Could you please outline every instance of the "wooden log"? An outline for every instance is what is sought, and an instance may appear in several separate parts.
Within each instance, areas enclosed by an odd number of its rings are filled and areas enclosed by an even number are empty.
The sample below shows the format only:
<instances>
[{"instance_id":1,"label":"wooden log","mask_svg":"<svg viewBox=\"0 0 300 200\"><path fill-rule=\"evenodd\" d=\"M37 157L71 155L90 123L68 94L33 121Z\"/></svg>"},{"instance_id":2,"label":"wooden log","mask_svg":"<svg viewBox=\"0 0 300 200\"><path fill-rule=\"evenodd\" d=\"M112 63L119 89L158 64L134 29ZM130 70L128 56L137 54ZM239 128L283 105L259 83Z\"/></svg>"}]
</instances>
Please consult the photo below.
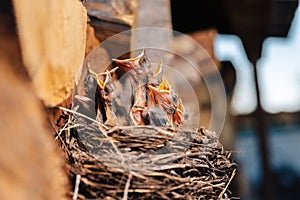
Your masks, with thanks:
<instances>
[{"instance_id":1,"label":"wooden log","mask_svg":"<svg viewBox=\"0 0 300 200\"><path fill-rule=\"evenodd\" d=\"M77 72L82 65L85 53L87 17L86 10L79 0L64 0L60 1L42 0L35 2L28 0L13 0L19 33L20 40L23 59L24 64L32 80L35 91L38 97L42 99L45 105L52 107L57 105L67 98L71 93L74 85L74 81Z\"/></svg>"},{"instance_id":2,"label":"wooden log","mask_svg":"<svg viewBox=\"0 0 300 200\"><path fill-rule=\"evenodd\" d=\"M54 199L64 199L68 188L66 175L64 169L64 163L56 146L53 138L46 124L46 116L40 100L36 98L29 78L22 64L20 50L18 43L17 35L11 30L14 23L7 19L13 19L13 17L8 17L1 13L0 30L0 102L0 164L0 200L9 200L30 199L34 200L43 199L47 200Z\"/></svg>"}]
</instances>

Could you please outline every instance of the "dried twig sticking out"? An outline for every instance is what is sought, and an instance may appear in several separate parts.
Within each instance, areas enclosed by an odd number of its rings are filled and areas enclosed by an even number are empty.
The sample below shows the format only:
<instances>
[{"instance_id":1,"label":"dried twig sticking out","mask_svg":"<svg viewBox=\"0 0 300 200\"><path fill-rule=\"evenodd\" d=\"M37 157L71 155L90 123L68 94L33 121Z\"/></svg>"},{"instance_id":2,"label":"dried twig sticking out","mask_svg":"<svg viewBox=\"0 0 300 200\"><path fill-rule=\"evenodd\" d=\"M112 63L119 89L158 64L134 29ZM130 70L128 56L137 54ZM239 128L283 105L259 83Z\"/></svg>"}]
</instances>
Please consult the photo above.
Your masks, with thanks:
<instances>
[{"instance_id":1,"label":"dried twig sticking out","mask_svg":"<svg viewBox=\"0 0 300 200\"><path fill-rule=\"evenodd\" d=\"M107 131L103 129L103 125L105 127L104 125L93 119L87 116L77 112L63 107L59 107L59 109L60 109L73 114L78 115L92 121L92 122L96 122L98 125L99 130L101 131L104 136L108 139L118 155L120 156L121 160L122 160L121 165L123 165L125 160L124 159L123 155L122 154L112 140L110 140L106 132Z\"/></svg>"},{"instance_id":2,"label":"dried twig sticking out","mask_svg":"<svg viewBox=\"0 0 300 200\"><path fill-rule=\"evenodd\" d=\"M225 193L229 185L234 177L236 173L236 169L234 169L229 180L228 181L226 185L218 197L218 199L222 199L223 194Z\"/></svg>"},{"instance_id":3,"label":"dried twig sticking out","mask_svg":"<svg viewBox=\"0 0 300 200\"><path fill-rule=\"evenodd\" d=\"M132 177L132 175L130 172L125 186L123 198L122 200L127 200L128 198L128 191L130 186L130 182Z\"/></svg>"},{"instance_id":4,"label":"dried twig sticking out","mask_svg":"<svg viewBox=\"0 0 300 200\"><path fill-rule=\"evenodd\" d=\"M79 186L81 178L81 176L79 173L77 176L76 174L76 179L74 191L73 196L73 198L71 199L76 200L77 200L77 198L79 190Z\"/></svg>"}]
</instances>

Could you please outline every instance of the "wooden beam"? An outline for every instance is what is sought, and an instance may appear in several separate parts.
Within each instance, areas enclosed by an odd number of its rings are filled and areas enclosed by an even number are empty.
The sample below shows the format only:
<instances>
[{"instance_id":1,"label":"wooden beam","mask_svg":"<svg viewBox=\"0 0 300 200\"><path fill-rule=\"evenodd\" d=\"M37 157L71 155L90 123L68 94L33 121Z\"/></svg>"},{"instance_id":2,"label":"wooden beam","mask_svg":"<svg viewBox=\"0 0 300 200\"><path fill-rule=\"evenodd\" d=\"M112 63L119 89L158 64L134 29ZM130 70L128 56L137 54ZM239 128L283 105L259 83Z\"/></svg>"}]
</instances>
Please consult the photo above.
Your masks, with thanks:
<instances>
[{"instance_id":1,"label":"wooden beam","mask_svg":"<svg viewBox=\"0 0 300 200\"><path fill-rule=\"evenodd\" d=\"M68 187L67 178L64 167L64 162L51 134L47 125L45 111L44 107L34 94L33 88L22 64L20 50L16 33L11 29L14 29L13 15L7 15L2 12L0 15L0 62L0 100L1 104L0 109L0 175L1 179L0 184L0 199L12 200L27 199L65 199Z\"/></svg>"},{"instance_id":2,"label":"wooden beam","mask_svg":"<svg viewBox=\"0 0 300 200\"><path fill-rule=\"evenodd\" d=\"M13 0L20 40L23 62L33 82L35 92L40 99L48 106L55 106L67 98L71 93L74 86L74 80L79 69L83 62L85 53L87 16L86 10L79 0L64 0L58 1L46 0L42 0L35 2L28 0Z\"/></svg>"},{"instance_id":3,"label":"wooden beam","mask_svg":"<svg viewBox=\"0 0 300 200\"><path fill-rule=\"evenodd\" d=\"M172 29L171 15L170 6L170 0L140 0L137 9L135 17L135 21L133 27L134 28L133 33L131 40L131 50L137 49L150 47L158 49L170 49L172 41L172 35L170 31L166 31L159 29L161 28ZM165 64L169 62L167 57L161 51L153 50L154 51L148 50L147 53L151 61L151 58L156 61L161 58ZM140 29L145 27L153 27L153 29Z\"/></svg>"}]
</instances>

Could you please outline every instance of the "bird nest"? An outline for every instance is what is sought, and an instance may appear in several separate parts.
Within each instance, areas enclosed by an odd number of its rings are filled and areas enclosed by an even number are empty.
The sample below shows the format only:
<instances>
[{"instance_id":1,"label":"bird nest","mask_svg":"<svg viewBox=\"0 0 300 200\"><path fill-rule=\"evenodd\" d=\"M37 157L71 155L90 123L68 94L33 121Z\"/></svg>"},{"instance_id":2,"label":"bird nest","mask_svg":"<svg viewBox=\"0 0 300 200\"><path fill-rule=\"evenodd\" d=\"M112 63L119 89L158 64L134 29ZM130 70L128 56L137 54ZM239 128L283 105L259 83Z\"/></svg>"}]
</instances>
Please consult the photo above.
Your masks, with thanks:
<instances>
[{"instance_id":1,"label":"bird nest","mask_svg":"<svg viewBox=\"0 0 300 200\"><path fill-rule=\"evenodd\" d=\"M61 142L61 147L66 157L71 187L69 197L75 199L118 199L122 200L133 199L162 199L166 200L177 199L231 199L232 193L227 189L236 173L236 164L231 161L231 152L224 149L218 140L216 133L203 128L192 130L176 128L167 128L152 126L140 126L108 127L91 119L81 120L74 119L74 111L63 109L69 113L64 113L66 121L58 134Z\"/></svg>"},{"instance_id":2,"label":"bird nest","mask_svg":"<svg viewBox=\"0 0 300 200\"><path fill-rule=\"evenodd\" d=\"M129 102L130 109L126 111L126 107L120 101L126 92L119 93L119 81L114 79L113 77L118 68L99 73L94 72L89 64L81 80L82 92L74 95L72 111L61 107L66 112L63 117L66 121L58 134L61 142L61 147L65 153L69 168L70 182L72 186L69 195L74 199L116 199L120 200L137 199L141 200L148 199L162 200L181 199L229 199L231 195L228 187L235 174L236 164L230 160L231 152L224 150L215 132L202 128L197 129L183 128L185 123L190 121L182 100L168 81L162 69L162 63L152 72L151 62L147 58L144 49L141 54L135 58L123 60L114 59L115 63L129 74L133 92ZM120 125L120 119L124 119L124 123ZM80 83L76 89L80 88Z\"/></svg>"}]
</instances>

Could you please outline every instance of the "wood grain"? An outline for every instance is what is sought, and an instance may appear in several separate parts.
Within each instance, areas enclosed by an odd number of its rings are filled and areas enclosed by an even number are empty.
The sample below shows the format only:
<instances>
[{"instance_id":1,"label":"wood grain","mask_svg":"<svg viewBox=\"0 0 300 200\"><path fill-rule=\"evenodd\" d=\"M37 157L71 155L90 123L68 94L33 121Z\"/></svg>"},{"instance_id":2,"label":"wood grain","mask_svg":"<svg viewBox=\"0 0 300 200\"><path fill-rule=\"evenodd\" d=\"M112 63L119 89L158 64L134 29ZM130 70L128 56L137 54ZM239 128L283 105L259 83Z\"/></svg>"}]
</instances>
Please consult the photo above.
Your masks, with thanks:
<instances>
[{"instance_id":1,"label":"wood grain","mask_svg":"<svg viewBox=\"0 0 300 200\"><path fill-rule=\"evenodd\" d=\"M15 15L16 14L23 59L24 64L33 82L34 88L38 97L42 99L45 105L52 107L57 105L67 98L71 94L74 84L74 80L77 72L82 65L85 53L86 36L87 16L86 10L79 0L64 0L60 1L42 0L34 2L27 0L14 0Z\"/></svg>"}]
</instances>

